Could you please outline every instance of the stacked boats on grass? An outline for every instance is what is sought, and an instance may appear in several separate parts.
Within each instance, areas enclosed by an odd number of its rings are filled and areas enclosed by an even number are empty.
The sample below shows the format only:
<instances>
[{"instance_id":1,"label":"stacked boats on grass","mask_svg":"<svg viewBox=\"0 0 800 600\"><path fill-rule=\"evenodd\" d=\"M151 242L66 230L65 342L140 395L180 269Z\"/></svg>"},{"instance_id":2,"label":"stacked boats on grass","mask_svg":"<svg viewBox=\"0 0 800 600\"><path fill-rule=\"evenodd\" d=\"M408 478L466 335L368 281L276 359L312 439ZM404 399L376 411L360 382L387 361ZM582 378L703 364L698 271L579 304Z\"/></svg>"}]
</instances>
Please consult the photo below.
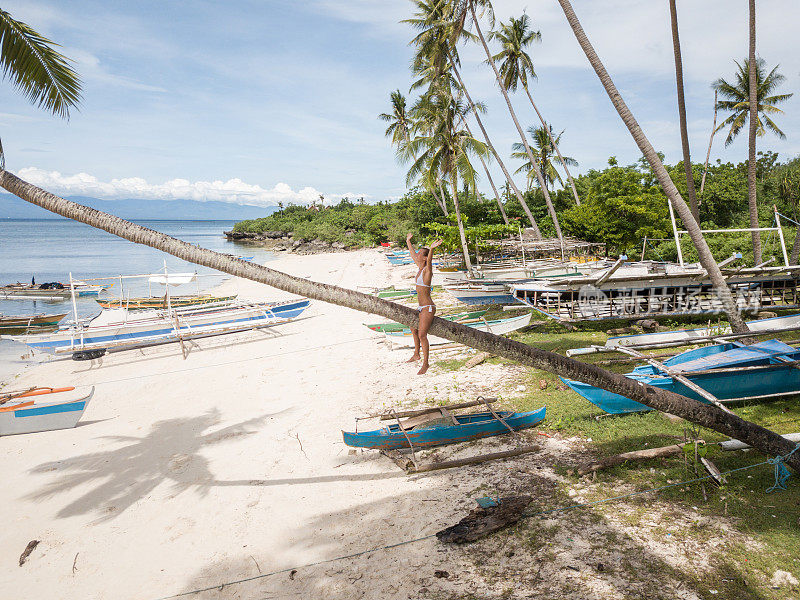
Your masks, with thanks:
<instances>
[{"instance_id":1,"label":"stacked boats on grass","mask_svg":"<svg viewBox=\"0 0 800 600\"><path fill-rule=\"evenodd\" d=\"M688 350L661 362L634 352L628 352L648 363L637 367L625 376L634 381L676 393L708 404L723 405L732 402L756 401L800 394L800 350L777 339L773 339L748 345L737 341L710 345ZM608 414L622 414L653 410L648 407L623 396L588 384L566 379L561 379L573 390Z\"/></svg>"}]
</instances>

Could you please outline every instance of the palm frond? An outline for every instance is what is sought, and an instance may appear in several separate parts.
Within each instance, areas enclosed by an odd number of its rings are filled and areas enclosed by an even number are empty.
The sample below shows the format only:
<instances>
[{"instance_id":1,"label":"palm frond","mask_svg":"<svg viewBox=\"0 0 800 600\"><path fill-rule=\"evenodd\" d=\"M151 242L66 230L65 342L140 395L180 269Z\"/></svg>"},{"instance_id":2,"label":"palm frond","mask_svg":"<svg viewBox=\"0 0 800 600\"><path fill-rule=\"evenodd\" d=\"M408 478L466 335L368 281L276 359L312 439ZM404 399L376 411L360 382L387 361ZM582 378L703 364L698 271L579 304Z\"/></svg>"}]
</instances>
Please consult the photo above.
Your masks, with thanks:
<instances>
[{"instance_id":1,"label":"palm frond","mask_svg":"<svg viewBox=\"0 0 800 600\"><path fill-rule=\"evenodd\" d=\"M76 106L81 98L81 83L77 74L70 65L70 60L55 50L56 44L40 35L28 25L15 19L7 12L0 8L0 67L4 77L9 78L14 86L24 94L32 104L45 109L62 118L69 118L69 109Z\"/></svg>"}]
</instances>

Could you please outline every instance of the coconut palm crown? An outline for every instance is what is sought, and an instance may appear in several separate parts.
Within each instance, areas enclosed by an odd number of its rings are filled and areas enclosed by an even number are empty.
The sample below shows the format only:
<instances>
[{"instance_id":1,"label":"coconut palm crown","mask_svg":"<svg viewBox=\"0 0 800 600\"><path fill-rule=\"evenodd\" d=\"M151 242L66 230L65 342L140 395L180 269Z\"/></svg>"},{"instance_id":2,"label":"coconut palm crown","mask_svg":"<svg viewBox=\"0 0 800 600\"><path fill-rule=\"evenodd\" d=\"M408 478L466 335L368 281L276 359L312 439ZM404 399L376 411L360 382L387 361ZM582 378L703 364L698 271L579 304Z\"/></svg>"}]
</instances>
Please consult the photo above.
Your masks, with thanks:
<instances>
[{"instance_id":1,"label":"coconut palm crown","mask_svg":"<svg viewBox=\"0 0 800 600\"><path fill-rule=\"evenodd\" d=\"M729 128L725 143L726 147L735 139L749 121L749 59L744 59L742 63L735 61L737 68L734 82L730 83L722 78L717 79L712 85L723 99L718 102L718 109L732 113L717 127L717 131ZM793 94L774 94L775 90L784 82L785 77L777 71L779 64L766 74L766 63L763 58L758 58L755 63L757 92L757 135L762 138L768 129L783 140L786 136L769 116L784 112L775 105L789 100Z\"/></svg>"},{"instance_id":2,"label":"coconut palm crown","mask_svg":"<svg viewBox=\"0 0 800 600\"><path fill-rule=\"evenodd\" d=\"M519 82L526 88L528 84L528 78L533 79L537 78L530 55L524 49L533 42L541 41L541 32L531 28L530 19L526 13L519 18L511 17L508 23L500 25L500 29L489 34L490 39L497 40L503 49L491 58L500 63L500 73L505 87L510 90L515 91Z\"/></svg>"},{"instance_id":3,"label":"coconut palm crown","mask_svg":"<svg viewBox=\"0 0 800 600\"><path fill-rule=\"evenodd\" d=\"M8 80L33 104L59 117L69 119L69 108L76 107L81 98L81 80L70 65L70 60L54 49L59 46L38 33L26 23L16 20L7 12L0 8L0 68L3 78ZM0 142L0 168L4 168L4 153Z\"/></svg>"},{"instance_id":4,"label":"coconut palm crown","mask_svg":"<svg viewBox=\"0 0 800 600\"><path fill-rule=\"evenodd\" d=\"M543 127L529 127L527 130L533 142L532 149L534 155L537 160L546 184L557 182L563 186L564 183L561 176L555 166L556 164L563 165L561 158L555 155L554 143L558 144L564 132L563 131L556 136L553 131L552 126L548 124L549 132ZM512 147L514 151L511 157L527 161L514 173L527 173L529 184L532 184L535 178L532 172L532 168L523 144L516 142ZM563 161L572 166L577 166L578 162L573 157L563 157Z\"/></svg>"}]
</instances>

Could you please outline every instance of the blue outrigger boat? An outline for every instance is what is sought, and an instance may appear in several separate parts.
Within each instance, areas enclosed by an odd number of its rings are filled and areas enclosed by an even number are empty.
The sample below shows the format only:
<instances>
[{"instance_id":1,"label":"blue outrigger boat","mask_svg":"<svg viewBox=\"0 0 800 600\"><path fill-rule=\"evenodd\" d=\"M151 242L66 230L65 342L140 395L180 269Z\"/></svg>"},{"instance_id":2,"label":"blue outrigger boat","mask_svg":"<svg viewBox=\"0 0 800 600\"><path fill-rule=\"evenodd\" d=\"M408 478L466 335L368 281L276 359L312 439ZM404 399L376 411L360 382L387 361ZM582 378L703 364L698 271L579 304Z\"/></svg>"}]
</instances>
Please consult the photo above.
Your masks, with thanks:
<instances>
[{"instance_id":1,"label":"blue outrigger boat","mask_svg":"<svg viewBox=\"0 0 800 600\"><path fill-rule=\"evenodd\" d=\"M750 345L734 342L703 347L686 351L663 362L664 369L651 365L639 366L625 376L633 380L682 395L706 403L710 402L670 374L685 378L723 402L755 400L800 394L800 350L775 339ZM606 412L612 414L621 414L653 410L648 407L620 395L580 382L562 378L563 382L576 392Z\"/></svg>"},{"instance_id":2,"label":"blue outrigger boat","mask_svg":"<svg viewBox=\"0 0 800 600\"><path fill-rule=\"evenodd\" d=\"M511 411L483 412L451 416L454 421L444 424L439 419L431 424L422 424L416 427L401 430L399 422L377 430L362 432L342 432L344 442L347 446L384 450L393 450L403 448L416 449L467 441L508 433L510 429L516 431L535 426L545 418L546 406L534 411L516 413Z\"/></svg>"}]
</instances>

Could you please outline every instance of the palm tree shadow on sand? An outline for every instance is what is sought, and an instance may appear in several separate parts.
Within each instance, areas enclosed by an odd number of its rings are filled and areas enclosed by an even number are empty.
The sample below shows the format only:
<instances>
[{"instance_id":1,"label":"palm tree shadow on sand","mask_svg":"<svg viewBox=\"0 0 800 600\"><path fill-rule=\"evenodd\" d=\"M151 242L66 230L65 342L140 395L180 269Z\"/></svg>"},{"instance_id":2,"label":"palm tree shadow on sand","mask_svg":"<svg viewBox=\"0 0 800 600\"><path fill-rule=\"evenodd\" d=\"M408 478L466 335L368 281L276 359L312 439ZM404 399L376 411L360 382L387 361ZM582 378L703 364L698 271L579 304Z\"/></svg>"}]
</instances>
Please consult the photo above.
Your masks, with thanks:
<instances>
[{"instance_id":1,"label":"palm tree shadow on sand","mask_svg":"<svg viewBox=\"0 0 800 600\"><path fill-rule=\"evenodd\" d=\"M279 413L268 414L219 429L208 431L221 421L218 408L190 418L170 419L156 422L146 436L107 436L103 438L125 445L113 450L96 452L41 464L30 471L36 475L58 471L63 474L26 499L37 501L96 484L93 488L62 508L56 515L61 518L97 512L101 521L112 519L152 492L163 480L171 481L174 495L193 489L204 496L215 483L215 478L209 468L209 461L198 452L204 447L231 441L257 432L256 428L268 418Z\"/></svg>"}]
</instances>

